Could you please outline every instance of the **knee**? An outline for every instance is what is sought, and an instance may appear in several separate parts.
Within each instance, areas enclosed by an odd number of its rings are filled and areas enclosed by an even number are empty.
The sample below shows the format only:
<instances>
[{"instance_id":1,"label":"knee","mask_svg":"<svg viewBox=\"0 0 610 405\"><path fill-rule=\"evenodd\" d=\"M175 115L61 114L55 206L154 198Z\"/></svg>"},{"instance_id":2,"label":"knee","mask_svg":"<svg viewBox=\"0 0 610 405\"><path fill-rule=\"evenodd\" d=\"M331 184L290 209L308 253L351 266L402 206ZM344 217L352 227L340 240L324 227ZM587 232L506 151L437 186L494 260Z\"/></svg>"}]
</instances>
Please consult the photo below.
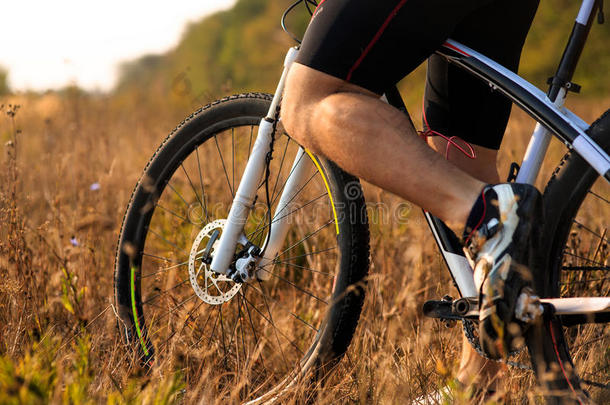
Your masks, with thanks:
<instances>
[{"instance_id":1,"label":"knee","mask_svg":"<svg viewBox=\"0 0 610 405\"><path fill-rule=\"evenodd\" d=\"M293 68L289 73L284 90L281 108L281 120L284 128L291 137L300 144L311 149L311 140L308 134L310 134L309 128L311 124L311 112L315 110L315 102L313 96L305 83L301 74Z\"/></svg>"},{"instance_id":2,"label":"knee","mask_svg":"<svg viewBox=\"0 0 610 405\"><path fill-rule=\"evenodd\" d=\"M294 77L290 72L287 78L281 104L281 121L284 128L289 135L296 140L299 134L303 132L306 117L305 114L299 114L298 111L304 108L303 95L298 90L299 85L298 81L298 77Z\"/></svg>"},{"instance_id":3,"label":"knee","mask_svg":"<svg viewBox=\"0 0 610 405\"><path fill-rule=\"evenodd\" d=\"M284 90L281 111L281 118L284 129L298 143L316 153L320 153L318 146L321 142L320 138L324 131L319 126L329 109L328 97L334 92L332 87L326 85L323 77L318 76L318 72L298 64L294 64L289 72Z\"/></svg>"}]
</instances>

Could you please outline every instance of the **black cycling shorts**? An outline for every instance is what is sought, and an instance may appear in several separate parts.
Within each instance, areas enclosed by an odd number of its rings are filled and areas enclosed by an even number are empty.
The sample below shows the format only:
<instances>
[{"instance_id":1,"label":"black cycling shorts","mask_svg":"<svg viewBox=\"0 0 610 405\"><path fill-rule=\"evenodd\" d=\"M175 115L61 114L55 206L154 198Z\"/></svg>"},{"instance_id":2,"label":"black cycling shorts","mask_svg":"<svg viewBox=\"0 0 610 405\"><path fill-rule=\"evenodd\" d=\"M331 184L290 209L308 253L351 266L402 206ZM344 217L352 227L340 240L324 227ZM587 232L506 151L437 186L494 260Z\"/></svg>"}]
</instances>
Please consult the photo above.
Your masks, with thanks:
<instances>
[{"instance_id":1,"label":"black cycling shorts","mask_svg":"<svg viewBox=\"0 0 610 405\"><path fill-rule=\"evenodd\" d=\"M307 29L296 61L309 67L355 84L379 94L394 85L429 57L424 109L428 123L432 129L448 136L458 136L470 143L493 149L499 148L511 109L511 102L496 92L492 92L487 84L460 70L433 53L450 37L480 52L513 71L517 70L523 45L540 0L322 0L317 8Z\"/></svg>"}]
</instances>

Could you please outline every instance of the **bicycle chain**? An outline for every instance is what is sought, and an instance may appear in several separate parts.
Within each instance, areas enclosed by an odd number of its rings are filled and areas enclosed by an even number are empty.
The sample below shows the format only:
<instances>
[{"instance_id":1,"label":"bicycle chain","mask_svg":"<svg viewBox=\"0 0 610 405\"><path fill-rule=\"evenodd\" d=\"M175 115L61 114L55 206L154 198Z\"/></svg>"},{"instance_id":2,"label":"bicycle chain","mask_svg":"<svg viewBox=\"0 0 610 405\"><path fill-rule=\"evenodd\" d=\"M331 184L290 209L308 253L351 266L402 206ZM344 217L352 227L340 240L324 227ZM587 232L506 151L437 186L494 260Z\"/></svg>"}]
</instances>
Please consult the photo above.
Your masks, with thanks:
<instances>
[{"instance_id":1,"label":"bicycle chain","mask_svg":"<svg viewBox=\"0 0 610 405\"><path fill-rule=\"evenodd\" d=\"M492 360L505 363L510 366L524 370L532 370L532 367L528 365L512 361L497 360L491 359L487 356L480 345L479 339L475 332L474 322L465 318L462 322L464 334L471 345L479 355L486 359ZM511 351L508 356L513 356L519 353L523 349L518 349L520 350Z\"/></svg>"}]
</instances>

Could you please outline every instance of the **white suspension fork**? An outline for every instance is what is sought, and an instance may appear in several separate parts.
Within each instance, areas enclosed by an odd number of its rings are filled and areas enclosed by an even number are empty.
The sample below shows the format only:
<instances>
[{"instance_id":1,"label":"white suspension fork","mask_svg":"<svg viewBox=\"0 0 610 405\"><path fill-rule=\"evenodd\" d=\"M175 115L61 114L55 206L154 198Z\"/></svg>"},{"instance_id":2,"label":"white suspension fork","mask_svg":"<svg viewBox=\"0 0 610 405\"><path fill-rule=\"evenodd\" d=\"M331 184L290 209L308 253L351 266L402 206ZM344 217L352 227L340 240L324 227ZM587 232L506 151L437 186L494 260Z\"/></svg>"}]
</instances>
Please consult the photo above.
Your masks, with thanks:
<instances>
[{"instance_id":1,"label":"white suspension fork","mask_svg":"<svg viewBox=\"0 0 610 405\"><path fill-rule=\"evenodd\" d=\"M240 183L235 195L227 220L226 225L222 233L211 264L211 269L216 272L226 274L229 266L234 257L238 240L243 234L243 228L246 222L254 201L258 186L263 176L266 165L265 158L270 149L271 138L276 116L276 110L282 95L288 70L298 53L297 48L290 48L284 60L284 68L270 107L266 117L261 120L258 133Z\"/></svg>"},{"instance_id":2,"label":"white suspension fork","mask_svg":"<svg viewBox=\"0 0 610 405\"><path fill-rule=\"evenodd\" d=\"M291 204L307 182L313 169L313 165L305 150L301 147L299 147L287 181L272 219L271 228L265 241L264 255L258 263L257 278L261 280L267 280L271 277L272 261L274 260L283 244L293 219L292 212L298 208Z\"/></svg>"}]
</instances>

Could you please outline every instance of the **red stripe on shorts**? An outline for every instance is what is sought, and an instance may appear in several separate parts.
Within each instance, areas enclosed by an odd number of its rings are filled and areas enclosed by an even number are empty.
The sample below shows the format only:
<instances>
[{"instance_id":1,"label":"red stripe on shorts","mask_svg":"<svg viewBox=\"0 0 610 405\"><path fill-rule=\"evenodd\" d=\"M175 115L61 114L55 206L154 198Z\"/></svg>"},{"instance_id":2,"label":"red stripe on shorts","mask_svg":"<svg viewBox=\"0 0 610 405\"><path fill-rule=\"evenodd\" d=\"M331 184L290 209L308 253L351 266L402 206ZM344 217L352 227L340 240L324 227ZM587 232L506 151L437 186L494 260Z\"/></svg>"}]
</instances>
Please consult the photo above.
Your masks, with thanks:
<instances>
[{"instance_id":1,"label":"red stripe on shorts","mask_svg":"<svg viewBox=\"0 0 610 405\"><path fill-rule=\"evenodd\" d=\"M316 7L316 8L312 14L312 20L313 18L314 17L316 13L319 8L326 0L321 0L323 1L320 1Z\"/></svg>"},{"instance_id":2,"label":"red stripe on shorts","mask_svg":"<svg viewBox=\"0 0 610 405\"><path fill-rule=\"evenodd\" d=\"M400 9L405 4L407 0L401 0L392 11L386 19L375 35L371 41L364 50L358 59L348 72L346 79L346 81L350 81L353 73L359 66L375 44L379 39L389 24L396 15Z\"/></svg>"}]
</instances>

